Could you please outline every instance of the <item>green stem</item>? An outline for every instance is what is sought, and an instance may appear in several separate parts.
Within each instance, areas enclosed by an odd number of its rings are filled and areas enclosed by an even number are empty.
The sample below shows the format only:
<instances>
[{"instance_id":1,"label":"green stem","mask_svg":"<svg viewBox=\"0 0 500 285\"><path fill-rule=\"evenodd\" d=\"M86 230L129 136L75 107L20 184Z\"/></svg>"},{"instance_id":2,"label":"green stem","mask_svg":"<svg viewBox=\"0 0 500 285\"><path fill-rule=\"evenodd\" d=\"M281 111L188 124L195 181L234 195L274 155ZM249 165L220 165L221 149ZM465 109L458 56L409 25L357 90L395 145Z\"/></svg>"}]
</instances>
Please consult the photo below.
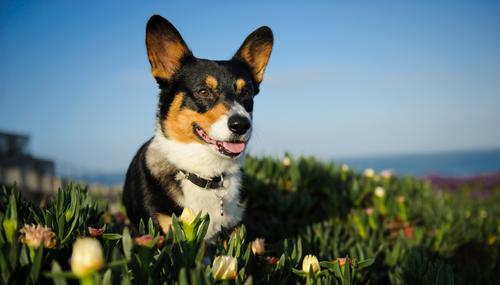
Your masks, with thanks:
<instances>
[{"instance_id":1,"label":"green stem","mask_svg":"<svg viewBox=\"0 0 500 285\"><path fill-rule=\"evenodd\" d=\"M95 281L93 275L91 275L86 277L80 278L80 284L83 285L94 285L95 283Z\"/></svg>"},{"instance_id":2,"label":"green stem","mask_svg":"<svg viewBox=\"0 0 500 285\"><path fill-rule=\"evenodd\" d=\"M29 254L31 262L33 262L35 258L35 249L32 247L28 247L29 249ZM41 246L43 246L42 244Z\"/></svg>"}]
</instances>

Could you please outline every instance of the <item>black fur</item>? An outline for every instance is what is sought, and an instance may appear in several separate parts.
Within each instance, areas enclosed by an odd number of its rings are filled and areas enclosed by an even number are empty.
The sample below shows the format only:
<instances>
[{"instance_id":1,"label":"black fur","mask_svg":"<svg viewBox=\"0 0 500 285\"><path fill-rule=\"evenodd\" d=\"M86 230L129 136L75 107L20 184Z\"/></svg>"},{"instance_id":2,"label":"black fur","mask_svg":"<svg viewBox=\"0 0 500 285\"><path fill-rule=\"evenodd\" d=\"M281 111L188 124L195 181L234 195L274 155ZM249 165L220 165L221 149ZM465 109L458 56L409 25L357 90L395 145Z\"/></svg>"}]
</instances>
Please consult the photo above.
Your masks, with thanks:
<instances>
[{"instance_id":1,"label":"black fur","mask_svg":"<svg viewBox=\"0 0 500 285\"><path fill-rule=\"evenodd\" d=\"M140 148L134 157L127 171L123 199L124 204L127 210L127 214L134 225L138 225L141 218L146 224L150 217L154 217L155 213L175 213L178 217L182 211L182 208L174 202L173 197L168 195L178 192L181 192L179 183L175 178L176 172L175 168L168 169L160 179L154 177L146 165L145 158L145 152L151 141L151 139ZM153 220L158 227L157 222L154 218ZM169 188L169 192L164 190Z\"/></svg>"},{"instance_id":2,"label":"black fur","mask_svg":"<svg viewBox=\"0 0 500 285\"><path fill-rule=\"evenodd\" d=\"M238 101L250 114L253 109L253 98L259 91L259 85L248 62L237 53L230 61L213 61L194 57L189 49L185 46L187 51L180 60L180 66L170 78L156 77L160 89L160 93L156 117L158 122L163 121L167 116L176 94L183 92L184 96L181 108L187 108L203 114L219 103L230 104ZM123 195L123 201L132 224L138 225L141 218L146 222L151 217L157 227L159 225L154 216L159 213L170 215L175 214L179 216L183 208L177 204L174 197L182 195L180 184L175 178L179 170L166 159L159 177L155 177L146 164L146 152L151 142L151 138L136 153L127 171ZM185 45L178 31L166 20L159 16L152 16L147 25L147 32ZM198 92L206 87L205 79L209 75L216 77L218 82L217 90L210 90L209 96L199 96ZM269 28L265 27L255 31L252 35L258 41L268 41L272 43L272 34ZM235 82L239 77L247 82L247 95L237 94ZM168 133L163 124L159 124L163 135L168 138ZM251 42L250 35L245 42ZM149 59L152 65L156 64Z\"/></svg>"}]
</instances>

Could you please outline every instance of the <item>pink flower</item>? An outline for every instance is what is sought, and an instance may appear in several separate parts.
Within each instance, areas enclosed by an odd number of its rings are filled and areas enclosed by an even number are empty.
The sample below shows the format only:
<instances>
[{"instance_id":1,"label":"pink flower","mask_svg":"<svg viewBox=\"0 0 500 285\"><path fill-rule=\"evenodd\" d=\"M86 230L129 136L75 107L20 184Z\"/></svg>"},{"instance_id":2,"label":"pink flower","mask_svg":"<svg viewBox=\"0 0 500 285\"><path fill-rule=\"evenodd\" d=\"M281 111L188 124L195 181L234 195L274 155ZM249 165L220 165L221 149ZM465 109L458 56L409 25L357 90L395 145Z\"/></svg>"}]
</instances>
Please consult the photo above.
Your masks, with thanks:
<instances>
[{"instance_id":1,"label":"pink flower","mask_svg":"<svg viewBox=\"0 0 500 285\"><path fill-rule=\"evenodd\" d=\"M89 226L88 228L89 234L92 237L101 237L103 234L105 230L105 226L104 226L101 228L94 228Z\"/></svg>"},{"instance_id":2,"label":"pink flower","mask_svg":"<svg viewBox=\"0 0 500 285\"><path fill-rule=\"evenodd\" d=\"M139 245L142 246L152 248L154 244L154 239L151 235L147 234L149 235L145 235L138 237L134 238L134 242Z\"/></svg>"},{"instance_id":3,"label":"pink flower","mask_svg":"<svg viewBox=\"0 0 500 285\"><path fill-rule=\"evenodd\" d=\"M371 208L365 208L365 213L370 216L373 215L374 211L374 209L370 207Z\"/></svg>"},{"instance_id":4,"label":"pink flower","mask_svg":"<svg viewBox=\"0 0 500 285\"><path fill-rule=\"evenodd\" d=\"M54 232L48 227L40 225L36 225L25 225L21 228L20 232L24 234L22 241L28 246L33 248L37 248L41 246L41 245L45 247L50 249L56 247L56 236Z\"/></svg>"}]
</instances>

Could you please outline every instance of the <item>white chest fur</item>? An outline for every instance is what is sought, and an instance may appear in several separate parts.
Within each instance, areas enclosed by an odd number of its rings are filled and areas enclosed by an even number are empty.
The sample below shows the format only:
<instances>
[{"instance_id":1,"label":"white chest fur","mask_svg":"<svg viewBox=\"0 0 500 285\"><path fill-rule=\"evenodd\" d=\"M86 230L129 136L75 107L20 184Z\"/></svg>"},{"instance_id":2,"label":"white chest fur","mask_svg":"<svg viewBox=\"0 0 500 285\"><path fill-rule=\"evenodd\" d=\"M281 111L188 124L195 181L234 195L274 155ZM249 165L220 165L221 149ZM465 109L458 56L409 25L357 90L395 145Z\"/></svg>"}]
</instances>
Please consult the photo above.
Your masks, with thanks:
<instances>
[{"instance_id":1,"label":"white chest fur","mask_svg":"<svg viewBox=\"0 0 500 285\"><path fill-rule=\"evenodd\" d=\"M244 211L244 206L240 202L240 195L241 175L240 168L244 160L244 154L238 158L233 160L223 158L215 153L207 147L198 143L185 144L170 140L163 136L157 128L157 132L147 150L146 160L148 167L156 177L161 177L163 166L167 163L175 165L177 169L194 173L200 176L207 177L211 177L225 173L224 184L220 190L206 189L196 186L187 179L179 178L183 194L177 201L181 206L190 208L197 212L209 213L210 218L210 223L205 240L210 240L220 231L221 227L231 228L241 221ZM224 215L219 214L221 210L219 197L223 197L223 209Z\"/></svg>"},{"instance_id":2,"label":"white chest fur","mask_svg":"<svg viewBox=\"0 0 500 285\"><path fill-rule=\"evenodd\" d=\"M197 186L184 178L181 182L183 197L181 203L183 207L188 207L192 209L196 212L208 213L210 217L210 224L205 239L210 240L220 231L221 227L231 228L241 221L244 209L244 205L240 205L240 193L239 191L241 178L239 174L234 174L225 178L224 187L220 189L204 189ZM223 216L221 213L220 196L223 200Z\"/></svg>"}]
</instances>

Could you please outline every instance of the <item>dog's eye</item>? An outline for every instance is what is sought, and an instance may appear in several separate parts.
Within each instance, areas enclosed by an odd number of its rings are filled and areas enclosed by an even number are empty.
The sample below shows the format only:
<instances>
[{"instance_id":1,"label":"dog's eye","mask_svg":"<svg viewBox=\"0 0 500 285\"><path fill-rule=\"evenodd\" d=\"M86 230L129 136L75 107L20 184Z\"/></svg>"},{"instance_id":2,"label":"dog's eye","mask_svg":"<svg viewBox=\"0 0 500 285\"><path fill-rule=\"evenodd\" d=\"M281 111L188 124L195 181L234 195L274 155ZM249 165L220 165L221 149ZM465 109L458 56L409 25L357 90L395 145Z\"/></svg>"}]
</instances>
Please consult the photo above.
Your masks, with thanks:
<instances>
[{"instance_id":1,"label":"dog's eye","mask_svg":"<svg viewBox=\"0 0 500 285\"><path fill-rule=\"evenodd\" d=\"M210 93L208 89L204 88L202 88L195 92L197 96L204 97L206 97L210 95Z\"/></svg>"},{"instance_id":2,"label":"dog's eye","mask_svg":"<svg viewBox=\"0 0 500 285\"><path fill-rule=\"evenodd\" d=\"M246 96L251 95L251 91L247 88L243 88L241 91L241 95L244 96Z\"/></svg>"}]
</instances>

